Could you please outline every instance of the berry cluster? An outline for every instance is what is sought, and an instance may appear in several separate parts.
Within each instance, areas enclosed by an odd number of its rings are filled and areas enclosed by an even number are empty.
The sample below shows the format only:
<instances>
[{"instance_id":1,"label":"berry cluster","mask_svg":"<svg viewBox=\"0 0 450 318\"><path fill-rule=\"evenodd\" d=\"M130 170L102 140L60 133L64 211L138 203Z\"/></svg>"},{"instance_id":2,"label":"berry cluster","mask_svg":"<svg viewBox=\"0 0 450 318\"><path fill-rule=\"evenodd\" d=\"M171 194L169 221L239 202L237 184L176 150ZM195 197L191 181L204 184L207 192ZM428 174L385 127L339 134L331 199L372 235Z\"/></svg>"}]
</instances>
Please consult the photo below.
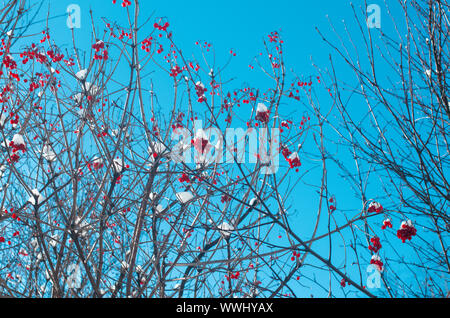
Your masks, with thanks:
<instances>
[{"instance_id":1,"label":"berry cluster","mask_svg":"<svg viewBox=\"0 0 450 318\"><path fill-rule=\"evenodd\" d=\"M298 153L296 152L292 152L287 159L288 162L290 166L290 168L295 168L301 166L301 165Z\"/></svg>"},{"instance_id":2,"label":"berry cluster","mask_svg":"<svg viewBox=\"0 0 450 318\"><path fill-rule=\"evenodd\" d=\"M159 24L155 22L154 24L154 28L158 29L160 31L167 31L168 26L169 28L169 24L170 23L166 22L162 25L159 25Z\"/></svg>"},{"instance_id":3,"label":"berry cluster","mask_svg":"<svg viewBox=\"0 0 450 318\"><path fill-rule=\"evenodd\" d=\"M267 123L269 120L269 111L266 106L262 103L258 103L256 113L255 119L263 123Z\"/></svg>"},{"instance_id":4,"label":"berry cluster","mask_svg":"<svg viewBox=\"0 0 450 318\"><path fill-rule=\"evenodd\" d=\"M183 228L182 231L186 234L186 238L187 238L191 237L194 230L192 229L187 229Z\"/></svg>"},{"instance_id":5,"label":"berry cluster","mask_svg":"<svg viewBox=\"0 0 450 318\"><path fill-rule=\"evenodd\" d=\"M381 204L377 202L374 201L369 204L368 211L369 213L374 212L379 213L383 212L383 208Z\"/></svg>"},{"instance_id":6,"label":"berry cluster","mask_svg":"<svg viewBox=\"0 0 450 318\"><path fill-rule=\"evenodd\" d=\"M24 139L22 135L16 134L13 138L11 142L10 140L9 146L12 147L12 152L15 153L19 151L25 152L26 148Z\"/></svg>"},{"instance_id":7,"label":"berry cluster","mask_svg":"<svg viewBox=\"0 0 450 318\"><path fill-rule=\"evenodd\" d=\"M400 228L397 232L397 237L401 239L404 244L406 240L411 240L413 235L414 236L415 236L417 231L415 227L413 225L411 221L412 220L402 221Z\"/></svg>"},{"instance_id":8,"label":"berry cluster","mask_svg":"<svg viewBox=\"0 0 450 318\"><path fill-rule=\"evenodd\" d=\"M11 125L17 125L19 121L19 115L12 113L10 113L11 119L10 121Z\"/></svg>"},{"instance_id":9,"label":"berry cluster","mask_svg":"<svg viewBox=\"0 0 450 318\"><path fill-rule=\"evenodd\" d=\"M104 165L103 160L100 158L93 158L95 159L91 162L93 163L87 163L87 166L90 171L92 171L92 169L97 170L95 171L102 169Z\"/></svg>"},{"instance_id":10,"label":"berry cluster","mask_svg":"<svg viewBox=\"0 0 450 318\"><path fill-rule=\"evenodd\" d=\"M329 203L333 203L329 206L330 211L333 212L337 209L335 204L334 203L335 200L332 196L329 200Z\"/></svg>"},{"instance_id":11,"label":"berry cluster","mask_svg":"<svg viewBox=\"0 0 450 318\"><path fill-rule=\"evenodd\" d=\"M20 57L23 58L22 63L24 64L28 63L29 60L35 60L39 63L44 64L48 62L48 58L42 53L38 51L36 45L33 43L28 51L23 51L25 52L20 53ZM57 54L56 54L52 51L50 49L47 53L47 54L50 58L56 62L59 62L65 56Z\"/></svg>"},{"instance_id":12,"label":"berry cluster","mask_svg":"<svg viewBox=\"0 0 450 318\"><path fill-rule=\"evenodd\" d=\"M198 98L198 102L202 103L200 102L206 101L205 93L207 90L203 84L204 83L198 82L195 85L196 95L197 93Z\"/></svg>"},{"instance_id":13,"label":"berry cluster","mask_svg":"<svg viewBox=\"0 0 450 318\"><path fill-rule=\"evenodd\" d=\"M183 173L181 177L177 180L182 183L185 182L189 183L190 181L189 176L187 174Z\"/></svg>"},{"instance_id":14,"label":"berry cluster","mask_svg":"<svg viewBox=\"0 0 450 318\"><path fill-rule=\"evenodd\" d=\"M147 51L145 52L150 52L150 48L152 43L153 37L149 36L151 37L144 39L141 43L141 49Z\"/></svg>"},{"instance_id":15,"label":"berry cluster","mask_svg":"<svg viewBox=\"0 0 450 318\"><path fill-rule=\"evenodd\" d=\"M25 140L24 140L22 135L16 134L13 138L9 143L9 145L12 149L12 153L10 157L6 160L10 163L18 162L20 158L17 152L21 150L24 153L26 149L25 144Z\"/></svg>"},{"instance_id":16,"label":"berry cluster","mask_svg":"<svg viewBox=\"0 0 450 318\"><path fill-rule=\"evenodd\" d=\"M170 76L175 78L176 77L180 74L181 74L183 70L177 65L173 66L175 67L172 67L171 71Z\"/></svg>"},{"instance_id":17,"label":"berry cluster","mask_svg":"<svg viewBox=\"0 0 450 318\"><path fill-rule=\"evenodd\" d=\"M372 245L369 245L369 250L375 252L373 253L377 253L380 250L382 246L380 242L380 238L375 236L376 237L371 238L370 241Z\"/></svg>"},{"instance_id":18,"label":"berry cluster","mask_svg":"<svg viewBox=\"0 0 450 318\"><path fill-rule=\"evenodd\" d=\"M107 60L108 58L108 52L105 48L104 42L100 40L99 40L94 44L93 43L92 48L95 49L94 60Z\"/></svg>"},{"instance_id":19,"label":"berry cluster","mask_svg":"<svg viewBox=\"0 0 450 318\"><path fill-rule=\"evenodd\" d=\"M371 259L370 264L371 264L377 267L377 269L381 272L383 271L383 267L384 265L382 261L381 263L381 258L376 254L374 254Z\"/></svg>"},{"instance_id":20,"label":"berry cluster","mask_svg":"<svg viewBox=\"0 0 450 318\"><path fill-rule=\"evenodd\" d=\"M32 82L31 81L29 88L29 92L35 91L34 90L39 88L40 87L38 83Z\"/></svg>"},{"instance_id":21,"label":"berry cluster","mask_svg":"<svg viewBox=\"0 0 450 318\"><path fill-rule=\"evenodd\" d=\"M392 228L392 224L390 220L391 219L387 219L383 221L383 224L381 228L383 229L383 230L387 228L387 227Z\"/></svg>"},{"instance_id":22,"label":"berry cluster","mask_svg":"<svg viewBox=\"0 0 450 318\"><path fill-rule=\"evenodd\" d=\"M295 261L297 259L301 256L300 252L294 251L293 252L293 256L291 257L291 261Z\"/></svg>"},{"instance_id":23,"label":"berry cluster","mask_svg":"<svg viewBox=\"0 0 450 318\"><path fill-rule=\"evenodd\" d=\"M122 7L126 7L131 5L132 4L130 0L123 0L121 4ZM117 0L112 0L112 3L115 4L116 4Z\"/></svg>"},{"instance_id":24,"label":"berry cluster","mask_svg":"<svg viewBox=\"0 0 450 318\"><path fill-rule=\"evenodd\" d=\"M283 147L282 145L282 154L285 159L288 160L288 158L291 154L292 153L287 147Z\"/></svg>"},{"instance_id":25,"label":"berry cluster","mask_svg":"<svg viewBox=\"0 0 450 318\"><path fill-rule=\"evenodd\" d=\"M55 54L52 50L48 50L50 51L47 51L47 55L51 58L53 62L61 62L59 61L63 60L64 56L63 54L57 54L57 53Z\"/></svg>"},{"instance_id":26,"label":"berry cluster","mask_svg":"<svg viewBox=\"0 0 450 318\"><path fill-rule=\"evenodd\" d=\"M225 276L228 282L229 281L231 280L229 279L238 279L240 274L239 270L238 273L237 271L234 275L232 272L230 276L226 275Z\"/></svg>"},{"instance_id":27,"label":"berry cluster","mask_svg":"<svg viewBox=\"0 0 450 318\"><path fill-rule=\"evenodd\" d=\"M278 32L274 31L272 32L268 35L270 43L271 42L277 42L279 41L279 37ZM282 44L282 41L281 42Z\"/></svg>"},{"instance_id":28,"label":"berry cluster","mask_svg":"<svg viewBox=\"0 0 450 318\"><path fill-rule=\"evenodd\" d=\"M225 194L221 196L221 202L224 203L231 201L231 197L229 197L229 196Z\"/></svg>"},{"instance_id":29,"label":"berry cluster","mask_svg":"<svg viewBox=\"0 0 450 318\"><path fill-rule=\"evenodd\" d=\"M300 158L297 152L291 152L287 147L283 146L281 146L282 151L281 149L282 154L285 159L289 164L291 169L294 168L296 168L296 172L298 172L300 170L297 168L301 166Z\"/></svg>"},{"instance_id":30,"label":"berry cluster","mask_svg":"<svg viewBox=\"0 0 450 318\"><path fill-rule=\"evenodd\" d=\"M123 0L123 1L121 5L122 7L126 7L131 5L131 1L129 0Z\"/></svg>"},{"instance_id":31,"label":"berry cluster","mask_svg":"<svg viewBox=\"0 0 450 318\"><path fill-rule=\"evenodd\" d=\"M13 59L11 55L6 55L3 60L3 63L5 67L12 70L17 68L17 64Z\"/></svg>"}]
</instances>

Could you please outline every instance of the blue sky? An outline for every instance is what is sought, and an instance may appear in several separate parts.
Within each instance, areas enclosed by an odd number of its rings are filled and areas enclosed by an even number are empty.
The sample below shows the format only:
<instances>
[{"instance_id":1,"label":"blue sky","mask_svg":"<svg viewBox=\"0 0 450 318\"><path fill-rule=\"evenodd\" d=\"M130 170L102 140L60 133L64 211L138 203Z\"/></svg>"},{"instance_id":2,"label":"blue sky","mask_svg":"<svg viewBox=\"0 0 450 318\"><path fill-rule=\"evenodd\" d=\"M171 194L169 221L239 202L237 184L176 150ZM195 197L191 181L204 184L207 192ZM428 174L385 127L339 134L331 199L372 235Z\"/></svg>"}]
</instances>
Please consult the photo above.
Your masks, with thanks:
<instances>
[{"instance_id":1,"label":"blue sky","mask_svg":"<svg viewBox=\"0 0 450 318\"><path fill-rule=\"evenodd\" d=\"M228 59L230 48L237 52L237 56L227 68L227 74L236 78L234 87L239 87L241 83L250 82L252 86L265 85L260 73L249 70L248 65L262 49L262 41L271 31L279 31L284 41L285 62L289 68L293 68L297 74L307 77L317 75L311 60L322 69L329 66L330 47L324 43L314 28L317 27L332 39L336 39L332 34L327 14L339 33L343 34L342 20L348 21L349 31L356 30L357 26L353 22L353 13L348 1L344 0L333 1L329 0L319 1L239 1L235 0L225 1L178 1L141 1L141 21L153 14L154 17L166 17L170 23L175 42L183 49L185 55L194 54L196 49L195 42L199 40L207 41L213 44L219 65ZM51 16L64 15L69 4L78 4L81 9L81 29L74 29L78 45L87 51L92 43L90 25L89 8L93 10L94 22L99 28L102 24L99 17L107 17L126 26L127 21L120 4L113 5L110 0L48 0ZM312 225L302 220L315 215L317 203L317 195L314 189L302 185L293 193L292 210L299 217L295 223L302 231L309 232ZM339 199L339 208L348 209L349 218L354 216L361 207L361 203L348 186L344 186L340 175L330 166L330 191ZM59 44L70 46L71 31L66 27L66 17L57 17L50 22L53 39ZM335 65L343 80L353 80L347 69L342 63ZM326 296L321 289L314 287L310 292L299 287L300 296L307 297L311 294ZM323 104L331 103L326 90L317 91ZM390 22L382 9L382 27L390 29ZM328 241L324 241L312 246L320 251L322 245L325 253ZM343 260L344 255L332 255L338 266ZM318 272L317 277L328 278L328 272ZM361 10L362 1L355 1L356 10ZM308 177L313 179L320 175L314 172ZM383 5L381 1L369 1L375 4ZM353 271L349 263L349 274ZM340 291L336 288L336 295L340 295ZM336 239L337 246L342 243ZM338 281L332 283L339 287ZM376 197L376 188L372 195ZM356 46L362 45L356 41ZM37 29L42 30L41 24Z\"/></svg>"},{"instance_id":2,"label":"blue sky","mask_svg":"<svg viewBox=\"0 0 450 318\"><path fill-rule=\"evenodd\" d=\"M261 48L262 39L275 30L281 31L284 39L287 64L303 71L311 70L311 58L320 63L326 62L330 51L328 46L321 40L314 28L317 27L326 34L331 34L327 14L338 30L342 30L341 24L342 20L348 21L352 29L353 14L348 1L344 0L332 1L328 0L320 1L266 1L207 1L203 0L193 1L141 1L141 20L152 14L156 17L167 17L170 22L177 43L186 50L193 46L194 42L198 40L206 40L214 44L217 53L222 52L226 55L232 47L239 53L234 66L238 69L244 69ZM119 4L114 5L108 0L97 0L93 1L85 0L62 0L58 1L48 0L52 15L64 14L68 5L73 4L79 5L81 9L82 28L76 30L76 35L82 37L90 34L90 18L88 12L92 7L95 18L104 17L110 17L119 22L126 23L126 18ZM68 29L62 25L55 36L67 37L71 34ZM356 1L357 10L361 5L363 1ZM58 18L59 23L65 23L65 18ZM376 3L381 1L370 1Z\"/></svg>"}]
</instances>

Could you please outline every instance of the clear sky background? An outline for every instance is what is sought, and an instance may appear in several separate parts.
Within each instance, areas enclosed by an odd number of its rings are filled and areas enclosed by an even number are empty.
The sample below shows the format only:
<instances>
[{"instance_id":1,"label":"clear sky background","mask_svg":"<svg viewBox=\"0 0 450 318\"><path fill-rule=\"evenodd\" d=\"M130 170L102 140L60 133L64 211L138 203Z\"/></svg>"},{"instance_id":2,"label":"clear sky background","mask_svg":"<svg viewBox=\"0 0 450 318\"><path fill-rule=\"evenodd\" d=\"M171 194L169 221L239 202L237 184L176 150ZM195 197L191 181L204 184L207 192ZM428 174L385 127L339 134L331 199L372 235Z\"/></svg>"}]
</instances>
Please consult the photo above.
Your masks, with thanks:
<instances>
[{"instance_id":1,"label":"clear sky background","mask_svg":"<svg viewBox=\"0 0 450 318\"><path fill-rule=\"evenodd\" d=\"M317 27L326 35L335 40L330 24L332 22L339 33L343 36L342 20L346 21L350 32L358 29L348 0L325 0L319 1L287 0L269 1L265 0L253 1L243 1L233 0L223 1L199 0L193 1L174 0L170 1L141 1L141 21L151 15L155 17L166 17L170 23L175 42L183 49L185 55L193 54L197 48L194 43L199 40L207 41L213 44L219 65L228 59L230 48L238 53L226 70L228 75L236 78L234 87L241 87L240 83L250 82L252 87L258 87L262 79L262 74L247 67L263 48L262 41L271 31L279 31L285 43L284 47L285 61L288 68L293 68L297 74L307 77L318 75L311 62L324 69L329 66L329 56L332 52L330 47L321 39L315 28ZM119 2L114 6L110 0L48 0L43 9L48 5L51 16L65 15L67 6L75 3L81 7L81 29L74 29L78 46L88 50L92 44L89 9L93 11L94 23L101 26L100 17L106 17L123 25L127 25L127 21ZM292 210L299 217L295 225L308 233L313 222L302 222L306 218L315 217L318 197L314 190L301 185L293 195ZM348 211L350 217L356 215L361 207L361 202L355 197L353 192L344 182L341 176L330 169L330 189L339 201L339 208ZM71 33L66 24L66 16L55 17L50 21L52 37L58 44L71 46ZM390 19L385 12L383 2L371 0L369 4L378 4L382 8L381 17L382 29L389 30L392 26ZM327 296L322 289L315 287L310 291L298 285L299 297L309 297L312 293L316 296ZM345 65L337 63L336 68L343 80L354 80ZM324 104L331 102L326 91L317 91ZM338 266L342 264L345 255L332 255ZM363 11L364 3L358 0L353 2L357 11ZM342 295L338 281L334 281L336 296ZM328 277L328 272L316 271L318 277ZM319 249L322 243L325 249L328 242L322 242L312 246ZM320 175L312 173L308 178L314 178ZM367 253L366 261L367 266L371 256ZM348 273L352 273L352 266L349 262ZM375 187L372 198L378 196ZM335 244L342 245L341 241L337 240ZM350 107L360 107L353 103ZM396 1L388 1L396 5ZM356 42L356 47L362 43ZM41 24L37 29L42 30ZM148 27L153 27L151 22ZM391 13L395 16L395 10Z\"/></svg>"}]
</instances>

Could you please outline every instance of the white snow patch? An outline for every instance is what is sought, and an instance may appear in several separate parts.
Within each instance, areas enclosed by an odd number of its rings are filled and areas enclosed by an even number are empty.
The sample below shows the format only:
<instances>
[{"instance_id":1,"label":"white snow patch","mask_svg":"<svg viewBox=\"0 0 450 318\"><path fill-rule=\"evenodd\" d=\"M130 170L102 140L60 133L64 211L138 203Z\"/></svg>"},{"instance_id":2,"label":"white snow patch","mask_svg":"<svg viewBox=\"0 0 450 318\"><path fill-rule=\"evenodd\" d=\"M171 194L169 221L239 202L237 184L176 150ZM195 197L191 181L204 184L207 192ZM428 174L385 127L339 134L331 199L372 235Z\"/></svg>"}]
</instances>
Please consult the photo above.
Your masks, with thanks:
<instances>
[{"instance_id":1,"label":"white snow patch","mask_svg":"<svg viewBox=\"0 0 450 318\"><path fill-rule=\"evenodd\" d=\"M23 136L19 134L15 134L13 137L12 141L14 144L15 145L25 145L25 142Z\"/></svg>"},{"instance_id":2,"label":"white snow patch","mask_svg":"<svg viewBox=\"0 0 450 318\"><path fill-rule=\"evenodd\" d=\"M288 158L291 160L299 159L299 156L297 152L293 152Z\"/></svg>"},{"instance_id":3,"label":"white snow patch","mask_svg":"<svg viewBox=\"0 0 450 318\"><path fill-rule=\"evenodd\" d=\"M83 69L79 71L74 75L80 80L84 80L86 77L87 73L87 69Z\"/></svg>"},{"instance_id":4,"label":"white snow patch","mask_svg":"<svg viewBox=\"0 0 450 318\"><path fill-rule=\"evenodd\" d=\"M176 196L179 201L183 204L188 202L188 201L192 200L194 196L193 195L192 193L188 191L189 192L182 192L176 193Z\"/></svg>"},{"instance_id":5,"label":"white snow patch","mask_svg":"<svg viewBox=\"0 0 450 318\"><path fill-rule=\"evenodd\" d=\"M258 103L257 106L257 112L267 112L268 110L269 109L265 106L266 105L262 103Z\"/></svg>"},{"instance_id":6,"label":"white snow patch","mask_svg":"<svg viewBox=\"0 0 450 318\"><path fill-rule=\"evenodd\" d=\"M114 167L115 172L117 173L121 173L123 171L124 165L123 160L119 158L115 158L113 161Z\"/></svg>"},{"instance_id":7,"label":"white snow patch","mask_svg":"<svg viewBox=\"0 0 450 318\"><path fill-rule=\"evenodd\" d=\"M38 205L42 203L45 199L45 197L41 194L40 193L37 189L34 189L30 192L32 192L32 194L28 200L32 205ZM36 200L37 197L37 202Z\"/></svg>"},{"instance_id":8,"label":"white snow patch","mask_svg":"<svg viewBox=\"0 0 450 318\"><path fill-rule=\"evenodd\" d=\"M47 145L44 145L42 152L42 157L48 161L55 161L57 157L56 153L52 150L51 146Z\"/></svg>"},{"instance_id":9,"label":"white snow patch","mask_svg":"<svg viewBox=\"0 0 450 318\"><path fill-rule=\"evenodd\" d=\"M87 91L89 95L93 95L97 94L99 90L98 86L94 85L96 84L91 84L90 82L86 82L85 85L86 91Z\"/></svg>"},{"instance_id":10,"label":"white snow patch","mask_svg":"<svg viewBox=\"0 0 450 318\"><path fill-rule=\"evenodd\" d=\"M231 236L231 232L234 231L234 227L226 222L223 222L219 227L220 232L222 236L226 239L227 239Z\"/></svg>"},{"instance_id":11,"label":"white snow patch","mask_svg":"<svg viewBox=\"0 0 450 318\"><path fill-rule=\"evenodd\" d=\"M7 118L5 115L5 114L2 113L0 116L0 127L3 127Z\"/></svg>"},{"instance_id":12,"label":"white snow patch","mask_svg":"<svg viewBox=\"0 0 450 318\"><path fill-rule=\"evenodd\" d=\"M151 146L148 147L148 152L151 154L153 154L152 146L154 150L157 154L160 154L167 150L167 148L163 143L159 142L151 142Z\"/></svg>"},{"instance_id":13,"label":"white snow patch","mask_svg":"<svg viewBox=\"0 0 450 318\"><path fill-rule=\"evenodd\" d=\"M49 242L50 246L55 247L56 247L57 243L58 243L59 237L56 233L55 235L51 236L51 238Z\"/></svg>"},{"instance_id":14,"label":"white snow patch","mask_svg":"<svg viewBox=\"0 0 450 318\"><path fill-rule=\"evenodd\" d=\"M164 210L163 206L159 204L158 204L155 209L156 209L157 214L159 214L163 212Z\"/></svg>"}]
</instances>

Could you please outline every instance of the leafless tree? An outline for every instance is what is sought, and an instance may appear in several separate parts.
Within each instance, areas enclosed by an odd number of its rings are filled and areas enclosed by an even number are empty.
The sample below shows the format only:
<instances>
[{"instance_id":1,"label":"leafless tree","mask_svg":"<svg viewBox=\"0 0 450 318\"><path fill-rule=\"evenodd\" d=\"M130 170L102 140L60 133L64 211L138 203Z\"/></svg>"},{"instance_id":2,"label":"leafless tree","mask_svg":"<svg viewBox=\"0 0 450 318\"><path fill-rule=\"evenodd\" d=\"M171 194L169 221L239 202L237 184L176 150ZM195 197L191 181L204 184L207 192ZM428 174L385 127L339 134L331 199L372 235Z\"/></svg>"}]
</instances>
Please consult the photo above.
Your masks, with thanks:
<instances>
[{"instance_id":1,"label":"leafless tree","mask_svg":"<svg viewBox=\"0 0 450 318\"><path fill-rule=\"evenodd\" d=\"M326 73L332 84L333 117L327 117L327 123L335 133L334 140L339 140L339 156L331 157L346 177L363 203L375 196L384 203L386 218L400 227L410 220L418 235L402 247L395 246L385 257L384 261L390 272L383 277L387 295L399 297L413 296L418 297L448 297L448 282L450 270L448 254L448 246L450 187L448 181L450 163L448 142L450 113L448 72L449 68L449 5L447 1L417 1L385 2L381 28L368 28L366 9L368 4L358 7L352 5L354 20L344 23L344 35L330 23L335 36L328 36L318 32L333 50L335 54L330 55L331 70ZM353 80L338 71L336 65L343 62L353 74ZM402 233L393 230L383 238L387 244L395 240L395 234L402 238ZM366 240L380 232L380 228L372 228L366 223ZM342 159L342 153L349 153L353 160L353 165Z\"/></svg>"},{"instance_id":2,"label":"leafless tree","mask_svg":"<svg viewBox=\"0 0 450 318\"><path fill-rule=\"evenodd\" d=\"M227 75L227 67L236 53L232 50L224 63L210 42L197 42L198 57L179 48L167 18L141 15L139 1L121 1L128 23L124 26L107 17L99 18L91 11L91 48L79 47L75 31L67 50L53 39L49 14L42 32L32 34L29 27L41 7L30 7L26 1L8 1L0 12L1 35L0 96L2 111L0 118L1 147L0 294L6 297L298 297L316 287L330 297L345 295L375 296L385 291L389 296L420 295L445 296L446 286L434 278L449 274L447 247L449 187L445 177L448 166L447 128L449 116L446 77L448 58L446 3L411 7L429 19L427 42L419 41L420 24L408 24L407 44L400 45L384 34L382 55L400 81L377 82L372 37L366 39L371 72L363 73L360 60L352 60L345 49L334 49L352 66L360 85L350 93L363 96L370 110L357 121L343 97L346 89L333 70L323 75L298 75L284 64L282 36L277 32L269 34L250 67L266 77L266 87L237 86L233 76ZM414 218L417 235L410 243L418 259L411 265L399 256L380 265L374 236L380 214L388 214L394 220ZM348 178L363 204L351 212L338 208L332 190L335 167ZM432 281L420 292L403 287L404 276L386 276L382 273L397 261L414 273L423 269ZM366 286L366 266L373 262L386 288L377 293ZM356 171L329 151L337 142L352 151ZM295 212L298 190L310 194L312 210ZM377 193L376 203L367 192L368 182L375 174L387 194ZM325 89L328 80L333 83L331 107L326 112L319 92ZM225 132L238 128L243 132L230 140ZM439 246L422 233L417 224L440 242ZM339 138L332 141L327 132L334 131ZM250 146L257 138L258 152ZM339 114L340 125L331 119ZM357 266L348 268L349 259Z\"/></svg>"}]
</instances>

